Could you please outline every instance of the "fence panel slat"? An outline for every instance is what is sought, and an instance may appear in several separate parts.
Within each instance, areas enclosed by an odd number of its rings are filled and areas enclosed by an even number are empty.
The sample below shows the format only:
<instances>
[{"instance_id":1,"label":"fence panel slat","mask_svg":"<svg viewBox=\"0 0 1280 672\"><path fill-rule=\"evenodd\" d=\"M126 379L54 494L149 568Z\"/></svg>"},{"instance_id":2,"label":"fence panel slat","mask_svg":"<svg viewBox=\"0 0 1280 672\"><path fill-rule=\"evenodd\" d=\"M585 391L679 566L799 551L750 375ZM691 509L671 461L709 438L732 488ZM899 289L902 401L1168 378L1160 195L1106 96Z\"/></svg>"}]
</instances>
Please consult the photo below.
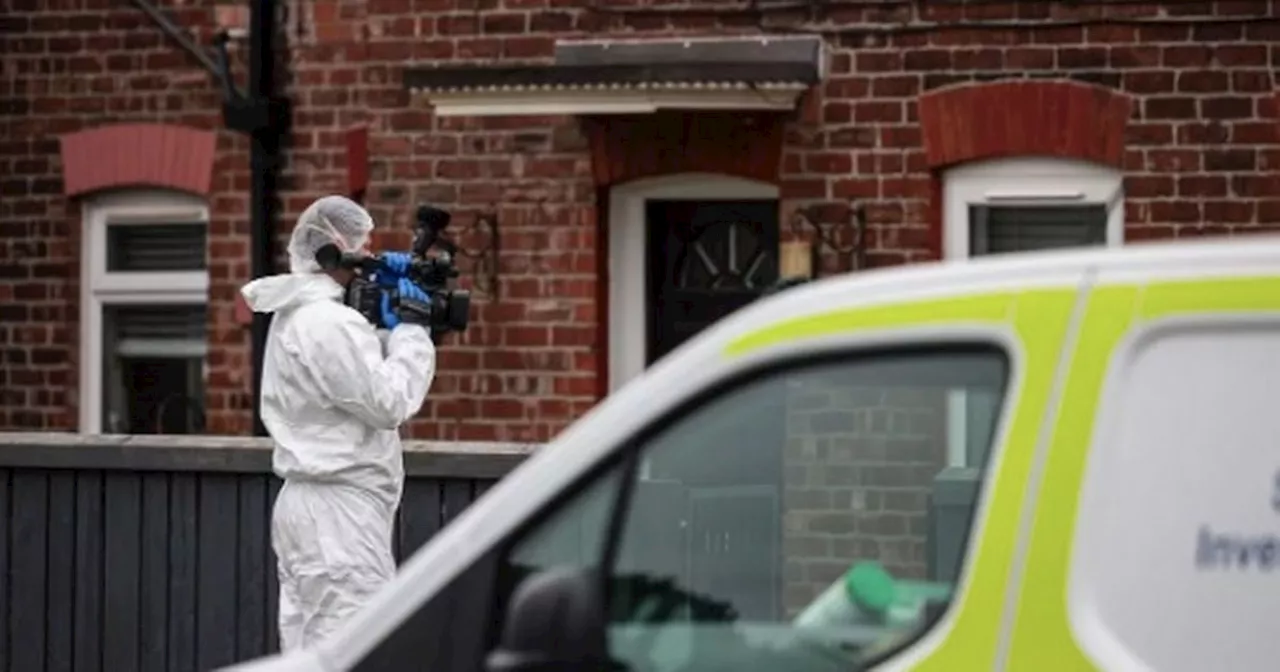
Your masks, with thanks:
<instances>
[{"instance_id":1,"label":"fence panel slat","mask_svg":"<svg viewBox=\"0 0 1280 672\"><path fill-rule=\"evenodd\" d=\"M76 539L76 476L74 471L55 471L50 475L49 484L48 548L47 559L48 576L47 597L48 603L46 649L46 669L52 672L71 671L73 663L73 652Z\"/></svg>"},{"instance_id":2,"label":"fence panel slat","mask_svg":"<svg viewBox=\"0 0 1280 672\"><path fill-rule=\"evenodd\" d=\"M140 669L146 672L166 672L168 663L169 578L170 522L170 475L163 472L145 473L142 478L141 581L141 610Z\"/></svg>"},{"instance_id":3,"label":"fence panel slat","mask_svg":"<svg viewBox=\"0 0 1280 672\"><path fill-rule=\"evenodd\" d=\"M238 536L237 521L238 499L237 480L244 476L228 474L203 474L200 479L199 498L197 601L195 605L197 616L197 670L208 670L234 662L236 655L236 569Z\"/></svg>"},{"instance_id":4,"label":"fence panel slat","mask_svg":"<svg viewBox=\"0 0 1280 672\"><path fill-rule=\"evenodd\" d=\"M103 658L105 666L112 670L137 669L139 660L140 631L141 523L142 488L139 474L127 472L109 472L105 478L104 576L105 580L104 609L109 618L104 618Z\"/></svg>"},{"instance_id":5,"label":"fence panel slat","mask_svg":"<svg viewBox=\"0 0 1280 672\"><path fill-rule=\"evenodd\" d=\"M196 672L196 601L198 538L198 481L196 473L179 473L172 476L170 494L169 600L168 642L169 672Z\"/></svg>"},{"instance_id":6,"label":"fence panel slat","mask_svg":"<svg viewBox=\"0 0 1280 672\"><path fill-rule=\"evenodd\" d=\"M15 474L12 482L11 507L13 518L12 543L10 550L10 572L8 576L12 603L10 608L11 670L45 670L45 646L47 559L48 476L45 470L24 470Z\"/></svg>"},{"instance_id":7,"label":"fence panel slat","mask_svg":"<svg viewBox=\"0 0 1280 672\"><path fill-rule=\"evenodd\" d=\"M9 629L8 616L12 608L11 595L7 578L10 574L9 560L10 552L13 546L12 528L9 504L11 492L11 480L14 469L0 469L0 542L4 547L0 553L0 672L7 672L11 670L9 653L12 647L12 643L9 637Z\"/></svg>"},{"instance_id":8,"label":"fence panel slat","mask_svg":"<svg viewBox=\"0 0 1280 672\"><path fill-rule=\"evenodd\" d=\"M238 489L239 502L238 515L239 530L237 555L236 658L242 660L264 655L266 651L266 575L275 572L274 567L268 567L263 561L269 541L268 537L269 521L264 515L268 496L268 480L265 476L245 475L239 478Z\"/></svg>"},{"instance_id":9,"label":"fence panel slat","mask_svg":"<svg viewBox=\"0 0 1280 672\"><path fill-rule=\"evenodd\" d=\"M444 518L442 522L442 527L450 522L460 514L473 500L471 480L457 479L449 479L444 482Z\"/></svg>"},{"instance_id":10,"label":"fence panel slat","mask_svg":"<svg viewBox=\"0 0 1280 672\"><path fill-rule=\"evenodd\" d=\"M409 556L439 531L441 526L443 498L443 493L438 480L418 479L411 479L407 481L399 513L399 540L398 559L402 561Z\"/></svg>"},{"instance_id":11,"label":"fence panel slat","mask_svg":"<svg viewBox=\"0 0 1280 672\"><path fill-rule=\"evenodd\" d=\"M104 567L104 542L103 471L88 470L76 473L76 531L74 629L73 669L77 672L103 672L102 654Z\"/></svg>"},{"instance_id":12,"label":"fence panel slat","mask_svg":"<svg viewBox=\"0 0 1280 672\"><path fill-rule=\"evenodd\" d=\"M263 514L268 536L268 542L265 547L264 566L266 570L266 620L264 624L266 637L266 654L279 652L278 610L279 585L276 564L276 557L270 542L270 530L273 506L282 484L281 480L271 475L268 479L268 493Z\"/></svg>"}]
</instances>

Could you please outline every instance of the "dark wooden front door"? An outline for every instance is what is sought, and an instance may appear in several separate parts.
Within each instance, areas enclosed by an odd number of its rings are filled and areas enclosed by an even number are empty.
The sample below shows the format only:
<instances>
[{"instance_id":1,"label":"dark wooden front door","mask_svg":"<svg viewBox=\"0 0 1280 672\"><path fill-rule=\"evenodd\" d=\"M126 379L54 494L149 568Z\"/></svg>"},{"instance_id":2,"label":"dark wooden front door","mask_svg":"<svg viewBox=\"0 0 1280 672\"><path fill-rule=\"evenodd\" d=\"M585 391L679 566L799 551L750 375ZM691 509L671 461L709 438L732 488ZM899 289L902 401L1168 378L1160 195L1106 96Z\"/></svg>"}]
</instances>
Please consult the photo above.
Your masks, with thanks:
<instances>
[{"instance_id":1,"label":"dark wooden front door","mask_svg":"<svg viewBox=\"0 0 1280 672\"><path fill-rule=\"evenodd\" d=\"M648 289L650 313L646 363L650 364L711 324L759 297L762 291L778 279L777 254L779 234L777 201L771 200L717 201L649 201L646 208L649 258Z\"/></svg>"}]
</instances>

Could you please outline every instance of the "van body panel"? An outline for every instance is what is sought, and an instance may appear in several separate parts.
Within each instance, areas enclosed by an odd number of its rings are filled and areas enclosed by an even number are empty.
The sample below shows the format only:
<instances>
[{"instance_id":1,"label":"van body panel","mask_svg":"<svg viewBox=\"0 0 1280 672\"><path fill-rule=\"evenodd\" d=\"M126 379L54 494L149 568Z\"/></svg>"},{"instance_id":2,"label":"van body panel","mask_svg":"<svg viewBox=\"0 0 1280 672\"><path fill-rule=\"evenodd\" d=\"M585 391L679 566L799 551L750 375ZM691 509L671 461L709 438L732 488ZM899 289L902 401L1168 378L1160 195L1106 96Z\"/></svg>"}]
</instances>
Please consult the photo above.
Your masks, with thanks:
<instances>
[{"instance_id":1,"label":"van body panel","mask_svg":"<svg viewBox=\"0 0 1280 672\"><path fill-rule=\"evenodd\" d=\"M1100 408L1104 401L1120 402L1113 389L1126 383L1121 366L1135 337L1168 319L1197 320L1206 324L1227 324L1240 317L1280 319L1280 256L1271 248L1230 261L1200 258L1187 265L1169 266L1168 279L1152 268L1122 267L1102 276L1088 298L1088 305L1049 455L1048 474L1036 511L1025 580L1018 590L1019 606L1011 644L1010 669L1078 670L1085 669L1148 669L1147 664L1119 647L1094 646L1091 652L1080 642L1088 627L1105 629L1106 625L1087 621L1068 604L1072 559L1082 551L1074 546L1082 534L1077 525L1082 496L1090 490L1086 475L1093 445L1103 445L1098 418L1125 413L1124 407ZM1153 469L1162 461L1157 446L1145 446ZM1152 618L1160 618L1161 604L1151 604ZM1206 641L1193 644L1201 651L1212 646ZM1189 558L1170 558L1170 562L1191 562ZM1186 669L1200 669L1188 658Z\"/></svg>"}]
</instances>

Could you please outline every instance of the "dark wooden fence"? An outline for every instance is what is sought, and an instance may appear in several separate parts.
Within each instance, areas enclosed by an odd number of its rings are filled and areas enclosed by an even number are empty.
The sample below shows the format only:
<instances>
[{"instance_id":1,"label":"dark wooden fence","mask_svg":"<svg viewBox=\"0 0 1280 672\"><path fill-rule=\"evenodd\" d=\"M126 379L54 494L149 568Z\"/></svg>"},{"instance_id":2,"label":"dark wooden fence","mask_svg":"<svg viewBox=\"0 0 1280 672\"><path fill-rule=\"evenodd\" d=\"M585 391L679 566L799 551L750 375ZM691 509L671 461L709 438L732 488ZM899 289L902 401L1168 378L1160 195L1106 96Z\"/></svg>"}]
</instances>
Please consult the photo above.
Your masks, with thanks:
<instances>
[{"instance_id":1,"label":"dark wooden fence","mask_svg":"<svg viewBox=\"0 0 1280 672\"><path fill-rule=\"evenodd\" d=\"M280 483L270 473L270 448L264 440L214 437L138 437L0 433L0 672L83 671L202 671L277 651L275 562L269 539L270 510ZM527 455L530 447L514 445L409 443L406 447L407 483L399 515L396 543L398 558L406 558Z\"/></svg>"}]
</instances>

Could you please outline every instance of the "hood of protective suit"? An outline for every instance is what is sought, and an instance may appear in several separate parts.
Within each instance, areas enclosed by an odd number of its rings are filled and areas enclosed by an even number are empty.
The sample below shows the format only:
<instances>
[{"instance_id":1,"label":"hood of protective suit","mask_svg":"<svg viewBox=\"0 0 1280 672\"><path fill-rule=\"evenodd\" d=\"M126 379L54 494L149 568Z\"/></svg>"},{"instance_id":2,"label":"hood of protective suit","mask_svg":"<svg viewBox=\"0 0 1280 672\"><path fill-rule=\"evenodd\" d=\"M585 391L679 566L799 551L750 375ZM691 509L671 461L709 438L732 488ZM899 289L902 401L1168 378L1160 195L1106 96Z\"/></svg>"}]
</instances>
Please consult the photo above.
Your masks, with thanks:
<instances>
[{"instance_id":1,"label":"hood of protective suit","mask_svg":"<svg viewBox=\"0 0 1280 672\"><path fill-rule=\"evenodd\" d=\"M331 300L339 298L343 295L343 289L339 284L327 275L316 273L289 273L261 278L250 282L241 289L241 293L250 309L258 313L272 313L320 300Z\"/></svg>"}]
</instances>

